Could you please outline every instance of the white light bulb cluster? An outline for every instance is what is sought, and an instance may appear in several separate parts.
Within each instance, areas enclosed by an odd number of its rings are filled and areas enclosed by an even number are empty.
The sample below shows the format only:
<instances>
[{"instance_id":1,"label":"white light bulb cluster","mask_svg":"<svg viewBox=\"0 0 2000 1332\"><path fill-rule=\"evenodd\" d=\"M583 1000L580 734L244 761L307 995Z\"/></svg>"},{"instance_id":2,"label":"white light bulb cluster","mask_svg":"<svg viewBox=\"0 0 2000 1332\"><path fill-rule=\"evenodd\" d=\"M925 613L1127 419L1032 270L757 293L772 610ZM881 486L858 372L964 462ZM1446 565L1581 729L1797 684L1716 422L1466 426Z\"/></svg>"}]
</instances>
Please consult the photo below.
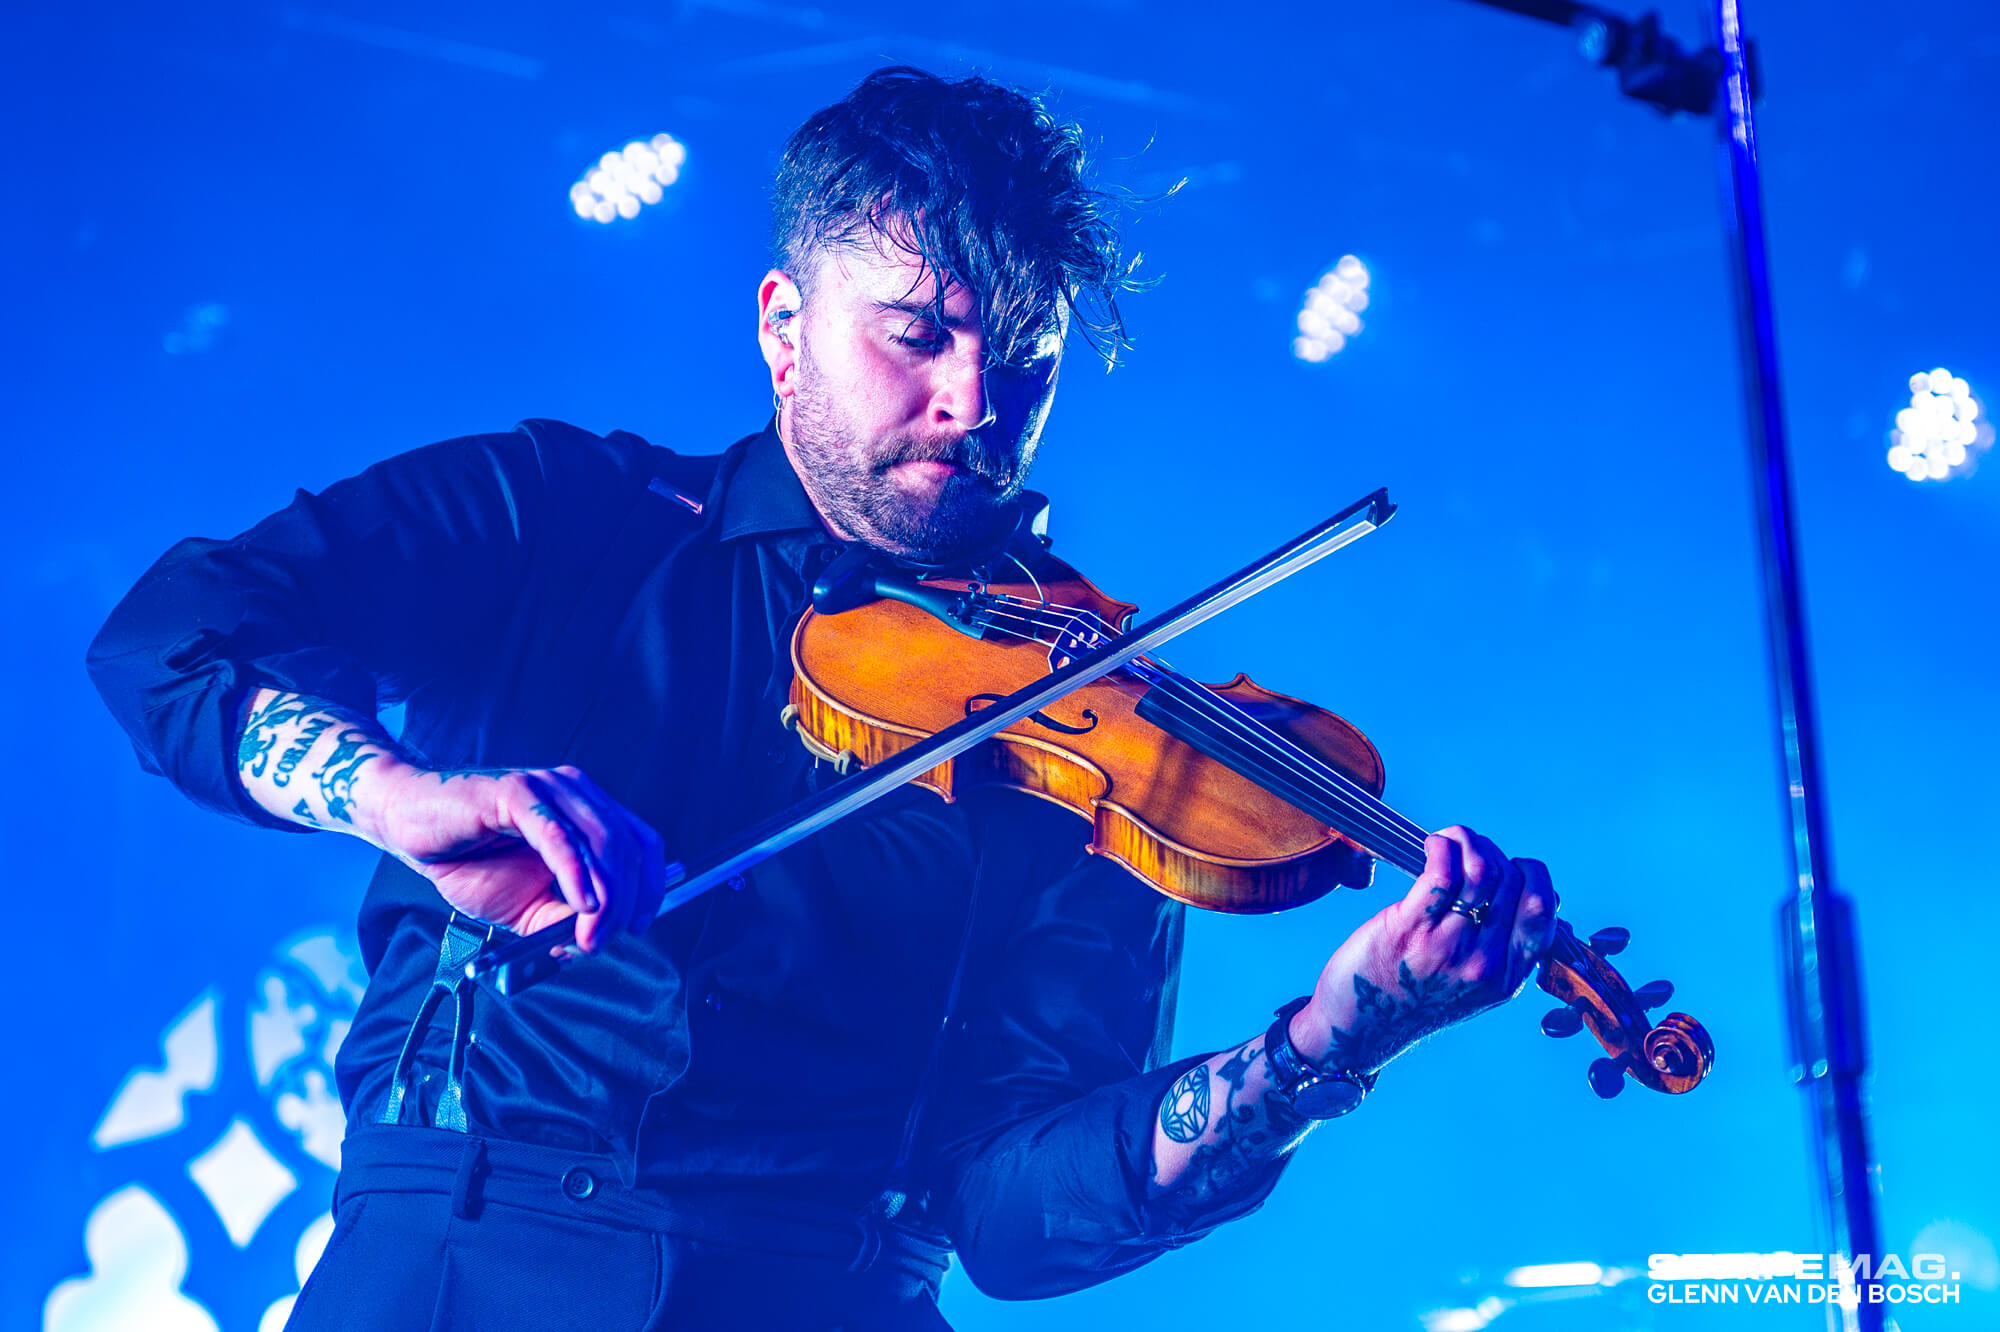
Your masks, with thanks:
<instances>
[{"instance_id":1,"label":"white light bulb cluster","mask_svg":"<svg viewBox=\"0 0 2000 1332\"><path fill-rule=\"evenodd\" d=\"M687 157L686 147L669 134L659 133L650 140L629 142L622 150L605 153L569 191L573 207L580 218L608 224L616 218L635 218L643 205L661 202L665 188L674 184Z\"/></svg>"},{"instance_id":2,"label":"white light bulb cluster","mask_svg":"<svg viewBox=\"0 0 2000 1332\"><path fill-rule=\"evenodd\" d=\"M1994 430L1989 422L1979 419L1981 409L1966 380L1941 367L1910 377L1911 404L1898 412L1886 458L1891 467L1915 481L1941 480L1971 472L1977 455L1992 443Z\"/></svg>"},{"instance_id":3,"label":"white light bulb cluster","mask_svg":"<svg viewBox=\"0 0 2000 1332\"><path fill-rule=\"evenodd\" d=\"M1293 341L1293 354L1302 361L1323 362L1343 348L1363 327L1358 313L1368 306L1370 275L1365 265L1355 255L1345 255L1307 292L1297 320L1298 335Z\"/></svg>"}]
</instances>

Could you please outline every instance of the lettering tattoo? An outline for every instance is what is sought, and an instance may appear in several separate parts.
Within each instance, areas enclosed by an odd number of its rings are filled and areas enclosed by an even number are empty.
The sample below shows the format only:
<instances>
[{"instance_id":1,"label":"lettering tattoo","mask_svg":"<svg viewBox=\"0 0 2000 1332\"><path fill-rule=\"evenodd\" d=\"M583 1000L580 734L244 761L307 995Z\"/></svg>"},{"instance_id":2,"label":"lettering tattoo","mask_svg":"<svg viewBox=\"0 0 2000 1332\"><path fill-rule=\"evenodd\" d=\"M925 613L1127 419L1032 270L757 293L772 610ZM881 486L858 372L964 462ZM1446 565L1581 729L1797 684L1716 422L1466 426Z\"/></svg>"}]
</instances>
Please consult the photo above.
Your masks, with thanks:
<instances>
[{"instance_id":1,"label":"lettering tattoo","mask_svg":"<svg viewBox=\"0 0 2000 1332\"><path fill-rule=\"evenodd\" d=\"M1206 1063L1192 1067L1178 1079L1161 1105L1160 1116L1161 1127L1171 1141L1185 1143L1197 1140L1208 1126L1210 1117L1210 1080Z\"/></svg>"},{"instance_id":2,"label":"lettering tattoo","mask_svg":"<svg viewBox=\"0 0 2000 1332\"><path fill-rule=\"evenodd\" d=\"M279 759L272 778L273 784L279 787L288 785L294 771L304 759L322 734L334 724L334 719L323 714L309 719L301 726L296 741L286 749Z\"/></svg>"},{"instance_id":3,"label":"lettering tattoo","mask_svg":"<svg viewBox=\"0 0 2000 1332\"><path fill-rule=\"evenodd\" d=\"M301 818L306 822L318 826L318 820L312 813L305 799L301 798L297 801L292 810L293 814Z\"/></svg>"},{"instance_id":4,"label":"lettering tattoo","mask_svg":"<svg viewBox=\"0 0 2000 1332\"><path fill-rule=\"evenodd\" d=\"M313 774L330 818L352 824L351 804L354 785L360 769L371 759L381 756L381 750L368 748L375 740L366 730L349 726L337 735L335 749L323 766Z\"/></svg>"}]
</instances>

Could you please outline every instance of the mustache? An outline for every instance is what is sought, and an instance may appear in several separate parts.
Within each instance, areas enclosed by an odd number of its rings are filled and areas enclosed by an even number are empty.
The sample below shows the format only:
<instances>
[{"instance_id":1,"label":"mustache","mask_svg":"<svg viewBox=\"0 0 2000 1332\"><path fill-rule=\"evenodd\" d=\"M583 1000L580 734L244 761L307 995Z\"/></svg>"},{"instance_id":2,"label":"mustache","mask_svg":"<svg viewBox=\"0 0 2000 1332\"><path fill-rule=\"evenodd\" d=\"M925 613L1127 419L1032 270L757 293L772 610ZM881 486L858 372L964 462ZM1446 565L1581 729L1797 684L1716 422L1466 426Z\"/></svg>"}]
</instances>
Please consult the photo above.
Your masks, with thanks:
<instances>
[{"instance_id":1,"label":"mustache","mask_svg":"<svg viewBox=\"0 0 2000 1332\"><path fill-rule=\"evenodd\" d=\"M930 461L947 462L964 468L972 474L995 484L1005 484L1016 468L1017 460L1004 454L991 440L974 433L950 439L895 441L875 468L882 472L899 463L913 461Z\"/></svg>"}]
</instances>

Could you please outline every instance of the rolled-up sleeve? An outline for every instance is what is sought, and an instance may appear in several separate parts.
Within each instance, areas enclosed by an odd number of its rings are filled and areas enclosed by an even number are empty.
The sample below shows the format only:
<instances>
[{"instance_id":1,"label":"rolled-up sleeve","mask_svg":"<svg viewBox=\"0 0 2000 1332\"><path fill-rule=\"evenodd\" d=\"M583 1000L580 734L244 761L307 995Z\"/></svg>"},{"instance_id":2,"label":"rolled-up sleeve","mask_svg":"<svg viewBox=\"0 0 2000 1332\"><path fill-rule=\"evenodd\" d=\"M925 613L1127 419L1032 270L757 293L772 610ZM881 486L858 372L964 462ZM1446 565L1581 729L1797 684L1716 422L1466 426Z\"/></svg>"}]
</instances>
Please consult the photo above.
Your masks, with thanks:
<instances>
[{"instance_id":1,"label":"rolled-up sleeve","mask_svg":"<svg viewBox=\"0 0 2000 1332\"><path fill-rule=\"evenodd\" d=\"M1151 1197L1152 1149L1158 1105L1170 1086L1197 1058L1168 1063L1184 910L1109 861L1088 857L1044 889L1033 891L1001 938L970 1002L930 1125L933 1160L931 1204L976 1286L998 1298L1040 1298L1079 1290L1130 1270L1260 1206L1285 1166L1283 1157L1243 1178L1231 1193L1194 1202L1170 1193Z\"/></svg>"},{"instance_id":2,"label":"rolled-up sleeve","mask_svg":"<svg viewBox=\"0 0 2000 1332\"><path fill-rule=\"evenodd\" d=\"M389 459L315 494L301 491L290 505L232 540L188 539L170 549L119 603L89 648L86 667L147 770L164 776L198 804L248 822L294 830L250 800L235 774L237 735L245 702L259 686L317 696L370 716L447 669L503 615L524 574L547 487L542 452L531 435L519 433L454 439Z\"/></svg>"}]
</instances>

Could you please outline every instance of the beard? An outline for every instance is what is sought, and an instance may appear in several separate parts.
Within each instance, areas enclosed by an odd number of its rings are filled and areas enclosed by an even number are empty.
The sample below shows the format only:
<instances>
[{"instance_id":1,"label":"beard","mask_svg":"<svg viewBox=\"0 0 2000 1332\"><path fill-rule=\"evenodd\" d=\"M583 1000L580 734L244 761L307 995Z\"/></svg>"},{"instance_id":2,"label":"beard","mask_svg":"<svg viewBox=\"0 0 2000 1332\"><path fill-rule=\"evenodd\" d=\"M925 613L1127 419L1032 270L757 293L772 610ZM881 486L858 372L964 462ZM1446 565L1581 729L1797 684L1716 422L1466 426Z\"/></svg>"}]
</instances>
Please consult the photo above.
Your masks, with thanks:
<instances>
[{"instance_id":1,"label":"beard","mask_svg":"<svg viewBox=\"0 0 2000 1332\"><path fill-rule=\"evenodd\" d=\"M860 542L921 563L944 564L995 539L1013 501L1021 492L1033 454L1032 443L1010 449L991 432L953 435L923 435L901 432L878 438L865 436L818 373L802 347L792 401L791 445L804 473L804 484L825 518ZM908 491L889 474L897 464L910 461L946 461L965 469L946 478L935 491Z\"/></svg>"}]
</instances>

